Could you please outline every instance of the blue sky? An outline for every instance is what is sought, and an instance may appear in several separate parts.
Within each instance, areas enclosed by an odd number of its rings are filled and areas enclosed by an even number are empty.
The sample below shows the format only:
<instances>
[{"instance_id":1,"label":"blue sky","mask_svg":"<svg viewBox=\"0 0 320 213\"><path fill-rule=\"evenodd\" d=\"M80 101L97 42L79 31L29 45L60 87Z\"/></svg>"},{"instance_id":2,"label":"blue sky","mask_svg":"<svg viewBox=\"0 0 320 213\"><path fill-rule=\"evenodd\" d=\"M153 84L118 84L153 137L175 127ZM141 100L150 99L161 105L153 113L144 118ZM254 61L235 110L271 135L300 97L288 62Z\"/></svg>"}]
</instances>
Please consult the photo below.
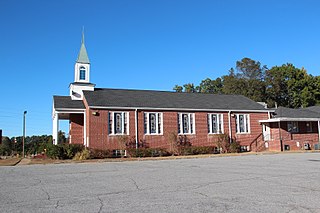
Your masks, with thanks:
<instances>
[{"instance_id":1,"label":"blue sky","mask_svg":"<svg viewBox=\"0 0 320 213\"><path fill-rule=\"evenodd\" d=\"M228 73L228 69L235 66L236 61L246 57L256 60L269 67L286 63L292 63L299 68L304 67L311 75L319 75L320 63L320 1L316 0L157 0L59 0L52 1L33 0L0 0L0 53L1 75L0 128L6 136L22 136L23 111L27 110L27 135L52 134L52 122L51 115L53 95L68 95L69 85L74 79L74 64L80 48L82 27L85 26L85 41L91 64L91 82L101 88L128 88L137 89L172 90L174 85L192 82L196 84L208 77L214 79ZM62 130L67 131L67 122L60 122Z\"/></svg>"}]
</instances>

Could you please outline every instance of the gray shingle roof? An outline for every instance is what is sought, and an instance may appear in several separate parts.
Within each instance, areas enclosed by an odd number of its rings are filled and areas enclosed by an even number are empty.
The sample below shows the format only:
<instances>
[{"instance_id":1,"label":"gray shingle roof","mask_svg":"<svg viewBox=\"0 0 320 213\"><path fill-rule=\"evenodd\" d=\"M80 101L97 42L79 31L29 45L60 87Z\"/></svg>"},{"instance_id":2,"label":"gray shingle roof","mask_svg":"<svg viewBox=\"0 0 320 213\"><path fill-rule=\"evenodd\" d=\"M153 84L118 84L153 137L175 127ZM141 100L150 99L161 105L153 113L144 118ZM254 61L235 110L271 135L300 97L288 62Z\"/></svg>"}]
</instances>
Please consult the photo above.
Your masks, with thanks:
<instances>
[{"instance_id":1,"label":"gray shingle roof","mask_svg":"<svg viewBox=\"0 0 320 213\"><path fill-rule=\"evenodd\" d=\"M117 89L95 89L95 91L84 91L84 95L90 107L115 107L150 108L173 109L179 108L180 109L196 109L201 110L210 109L233 110L266 110L262 105L255 102L250 99L240 95L221 95L211 94L189 93L183 93L159 91L141 90Z\"/></svg>"},{"instance_id":2,"label":"gray shingle roof","mask_svg":"<svg viewBox=\"0 0 320 213\"><path fill-rule=\"evenodd\" d=\"M72 100L70 96L53 96L54 102L54 108L57 109L85 109L85 107L82 100Z\"/></svg>"},{"instance_id":3,"label":"gray shingle roof","mask_svg":"<svg viewBox=\"0 0 320 213\"><path fill-rule=\"evenodd\" d=\"M320 113L319 113L309 110L309 108L301 108L295 109L283 107L279 107L275 112L275 118L320 118Z\"/></svg>"},{"instance_id":4,"label":"gray shingle roof","mask_svg":"<svg viewBox=\"0 0 320 213\"><path fill-rule=\"evenodd\" d=\"M319 113L320 113L320 106L312 106L307 108L305 109L307 109L314 112Z\"/></svg>"}]
</instances>

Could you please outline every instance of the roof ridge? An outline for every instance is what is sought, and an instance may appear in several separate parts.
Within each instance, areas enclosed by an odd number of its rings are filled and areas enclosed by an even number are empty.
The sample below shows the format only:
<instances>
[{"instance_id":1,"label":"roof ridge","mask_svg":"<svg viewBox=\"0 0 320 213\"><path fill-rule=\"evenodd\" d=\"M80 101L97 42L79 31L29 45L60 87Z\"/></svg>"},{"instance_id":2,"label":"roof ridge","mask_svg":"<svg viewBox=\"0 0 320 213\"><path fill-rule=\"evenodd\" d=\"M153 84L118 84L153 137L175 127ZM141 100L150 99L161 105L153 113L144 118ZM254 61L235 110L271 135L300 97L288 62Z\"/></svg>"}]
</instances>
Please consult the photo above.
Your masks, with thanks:
<instances>
[{"instance_id":1,"label":"roof ridge","mask_svg":"<svg viewBox=\"0 0 320 213\"><path fill-rule=\"evenodd\" d=\"M250 100L252 100L251 99L243 95L237 94L223 94L207 93L203 93L195 92L191 93L185 92L181 92L169 91L161 90L143 89L132 89L114 88L95 88L95 91L102 90L109 90L126 91L135 91L152 92L161 92L165 93L180 94L188 94L211 95L228 96L241 96L246 98Z\"/></svg>"}]
</instances>

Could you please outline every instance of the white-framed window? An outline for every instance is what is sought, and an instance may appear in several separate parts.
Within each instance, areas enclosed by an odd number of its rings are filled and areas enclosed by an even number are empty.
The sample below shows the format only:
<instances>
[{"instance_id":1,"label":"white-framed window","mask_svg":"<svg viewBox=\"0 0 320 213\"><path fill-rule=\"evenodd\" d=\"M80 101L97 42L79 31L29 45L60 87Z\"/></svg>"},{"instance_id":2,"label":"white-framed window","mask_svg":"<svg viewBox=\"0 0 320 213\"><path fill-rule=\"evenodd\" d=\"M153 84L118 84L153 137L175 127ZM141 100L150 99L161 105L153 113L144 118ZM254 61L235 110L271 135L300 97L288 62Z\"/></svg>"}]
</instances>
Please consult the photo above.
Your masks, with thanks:
<instances>
[{"instance_id":1,"label":"white-framed window","mask_svg":"<svg viewBox=\"0 0 320 213\"><path fill-rule=\"evenodd\" d=\"M109 134L112 135L126 135L128 134L129 126L129 112L109 112Z\"/></svg>"},{"instance_id":2,"label":"white-framed window","mask_svg":"<svg viewBox=\"0 0 320 213\"><path fill-rule=\"evenodd\" d=\"M235 114L236 124L236 132L239 133L250 133L250 119L249 114Z\"/></svg>"},{"instance_id":3,"label":"white-framed window","mask_svg":"<svg viewBox=\"0 0 320 213\"><path fill-rule=\"evenodd\" d=\"M178 133L181 134L195 134L195 117L194 113L178 113Z\"/></svg>"},{"instance_id":4,"label":"white-framed window","mask_svg":"<svg viewBox=\"0 0 320 213\"><path fill-rule=\"evenodd\" d=\"M220 134L224 133L223 124L223 114L208 114L207 121L208 119L208 133L211 134Z\"/></svg>"},{"instance_id":5,"label":"white-framed window","mask_svg":"<svg viewBox=\"0 0 320 213\"><path fill-rule=\"evenodd\" d=\"M144 133L147 134L162 134L163 132L163 113L155 112L145 112L144 115Z\"/></svg>"},{"instance_id":6,"label":"white-framed window","mask_svg":"<svg viewBox=\"0 0 320 213\"><path fill-rule=\"evenodd\" d=\"M306 122L306 131L308 132L312 132L312 122Z\"/></svg>"},{"instance_id":7,"label":"white-framed window","mask_svg":"<svg viewBox=\"0 0 320 213\"><path fill-rule=\"evenodd\" d=\"M287 125L288 132L295 133L299 132L298 123L297 121L289 121L288 120Z\"/></svg>"},{"instance_id":8,"label":"white-framed window","mask_svg":"<svg viewBox=\"0 0 320 213\"><path fill-rule=\"evenodd\" d=\"M86 80L86 71L85 67L81 66L79 70L80 72L80 74L79 79L82 80Z\"/></svg>"}]
</instances>

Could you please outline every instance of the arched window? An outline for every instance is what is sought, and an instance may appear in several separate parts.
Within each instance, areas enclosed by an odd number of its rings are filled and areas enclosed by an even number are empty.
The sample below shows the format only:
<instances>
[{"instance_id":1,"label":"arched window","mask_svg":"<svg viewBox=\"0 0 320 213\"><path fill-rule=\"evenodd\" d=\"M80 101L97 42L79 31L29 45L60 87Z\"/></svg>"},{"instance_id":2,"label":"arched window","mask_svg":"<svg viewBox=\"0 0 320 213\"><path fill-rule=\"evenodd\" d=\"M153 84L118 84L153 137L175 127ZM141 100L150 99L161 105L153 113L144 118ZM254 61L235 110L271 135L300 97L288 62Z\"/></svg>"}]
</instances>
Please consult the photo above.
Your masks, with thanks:
<instances>
[{"instance_id":1,"label":"arched window","mask_svg":"<svg viewBox=\"0 0 320 213\"><path fill-rule=\"evenodd\" d=\"M80 80L85 80L86 78L86 71L85 67L81 66L80 69Z\"/></svg>"}]
</instances>

